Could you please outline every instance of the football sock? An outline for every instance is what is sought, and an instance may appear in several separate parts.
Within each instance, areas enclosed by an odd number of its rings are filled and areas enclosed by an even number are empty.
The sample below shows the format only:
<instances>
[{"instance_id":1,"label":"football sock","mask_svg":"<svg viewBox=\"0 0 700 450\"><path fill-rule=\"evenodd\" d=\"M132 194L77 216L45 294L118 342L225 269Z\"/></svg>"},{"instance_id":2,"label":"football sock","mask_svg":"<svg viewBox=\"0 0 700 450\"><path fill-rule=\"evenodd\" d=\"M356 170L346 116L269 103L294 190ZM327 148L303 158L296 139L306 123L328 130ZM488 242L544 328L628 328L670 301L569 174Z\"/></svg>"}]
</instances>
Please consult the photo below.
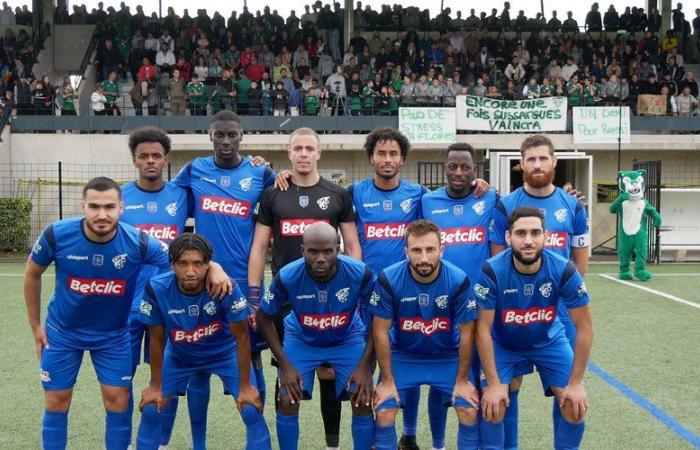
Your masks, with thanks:
<instances>
[{"instance_id":1,"label":"football sock","mask_svg":"<svg viewBox=\"0 0 700 450\"><path fill-rule=\"evenodd\" d=\"M561 415L561 410L559 406L559 404L556 398L553 398L552 419L554 435L556 435L556 433L558 426L563 419Z\"/></svg>"},{"instance_id":2,"label":"football sock","mask_svg":"<svg viewBox=\"0 0 700 450\"><path fill-rule=\"evenodd\" d=\"M157 406L153 404L149 404L144 406L141 416L140 423L137 433L136 444L137 450L157 450L160 442L161 432L161 416L157 411Z\"/></svg>"},{"instance_id":3,"label":"football sock","mask_svg":"<svg viewBox=\"0 0 700 450\"><path fill-rule=\"evenodd\" d=\"M160 445L164 446L168 444L170 440L176 416L179 400L178 396L174 396L166 406L160 413Z\"/></svg>"},{"instance_id":4,"label":"football sock","mask_svg":"<svg viewBox=\"0 0 700 450\"><path fill-rule=\"evenodd\" d=\"M319 384L321 397L321 411L325 433L326 446L331 447L338 447L339 443L339 438L342 402L337 398L335 380L319 380Z\"/></svg>"},{"instance_id":5,"label":"football sock","mask_svg":"<svg viewBox=\"0 0 700 450\"><path fill-rule=\"evenodd\" d=\"M373 415L361 416L353 414L351 428L352 429L353 445L354 450L370 450L373 442L375 424Z\"/></svg>"},{"instance_id":6,"label":"football sock","mask_svg":"<svg viewBox=\"0 0 700 450\"><path fill-rule=\"evenodd\" d=\"M479 428L478 424L471 425L467 425L459 423L458 425L457 444L457 450L475 450L478 448L479 436ZM441 448L437 447L433 446L436 448Z\"/></svg>"},{"instance_id":7,"label":"football sock","mask_svg":"<svg viewBox=\"0 0 700 450\"><path fill-rule=\"evenodd\" d=\"M268 428L261 413L251 405L245 405L241 411L241 416L246 427L246 435L247 441L246 450L262 450L271 449L271 442Z\"/></svg>"},{"instance_id":8,"label":"football sock","mask_svg":"<svg viewBox=\"0 0 700 450\"><path fill-rule=\"evenodd\" d=\"M571 424L562 418L559 422L554 438L556 450L578 450L580 444L584 433L585 423L583 422L579 424Z\"/></svg>"},{"instance_id":9,"label":"football sock","mask_svg":"<svg viewBox=\"0 0 700 450\"><path fill-rule=\"evenodd\" d=\"M191 426L193 445L193 450L206 450L206 444L207 411L210 394L210 390L209 375L197 374L190 377L187 389L188 408Z\"/></svg>"},{"instance_id":10,"label":"football sock","mask_svg":"<svg viewBox=\"0 0 700 450\"><path fill-rule=\"evenodd\" d=\"M287 416L277 413L276 419L277 437L280 450L297 450L298 446L299 432L299 428L298 415L291 416Z\"/></svg>"},{"instance_id":11,"label":"football sock","mask_svg":"<svg viewBox=\"0 0 700 450\"><path fill-rule=\"evenodd\" d=\"M68 412L53 412L45 410L42 423L42 441L44 450L65 450L67 443L67 434Z\"/></svg>"},{"instance_id":12,"label":"football sock","mask_svg":"<svg viewBox=\"0 0 700 450\"><path fill-rule=\"evenodd\" d=\"M438 449L445 447L445 434L448 409L444 404L444 395L439 391L431 387L429 391L428 402L428 411L429 421L432 437L433 447Z\"/></svg>"},{"instance_id":13,"label":"football sock","mask_svg":"<svg viewBox=\"0 0 700 450\"><path fill-rule=\"evenodd\" d=\"M518 417L519 413L518 400L519 391L512 392L509 392L509 400L510 404L506 410L503 422L504 426L504 448L514 450L518 448Z\"/></svg>"},{"instance_id":14,"label":"football sock","mask_svg":"<svg viewBox=\"0 0 700 450\"><path fill-rule=\"evenodd\" d=\"M113 412L107 411L106 414L105 441L106 450L123 450L127 448L130 442L131 436L131 416L128 411L120 412Z\"/></svg>"},{"instance_id":15,"label":"football sock","mask_svg":"<svg viewBox=\"0 0 700 450\"><path fill-rule=\"evenodd\" d=\"M375 425L375 446L376 450L395 450L397 447L397 438L395 424L390 424L392 425L386 426Z\"/></svg>"},{"instance_id":16,"label":"football sock","mask_svg":"<svg viewBox=\"0 0 700 450\"><path fill-rule=\"evenodd\" d=\"M479 424L481 440L482 445L480 450L502 450L504 447L504 427L502 422L495 424L482 419Z\"/></svg>"},{"instance_id":17,"label":"football sock","mask_svg":"<svg viewBox=\"0 0 700 450\"><path fill-rule=\"evenodd\" d=\"M416 436L417 432L417 426L420 395L420 387L415 387L415 388L404 391L405 395L401 398L403 410L402 414L403 416L403 435L408 436Z\"/></svg>"}]
</instances>

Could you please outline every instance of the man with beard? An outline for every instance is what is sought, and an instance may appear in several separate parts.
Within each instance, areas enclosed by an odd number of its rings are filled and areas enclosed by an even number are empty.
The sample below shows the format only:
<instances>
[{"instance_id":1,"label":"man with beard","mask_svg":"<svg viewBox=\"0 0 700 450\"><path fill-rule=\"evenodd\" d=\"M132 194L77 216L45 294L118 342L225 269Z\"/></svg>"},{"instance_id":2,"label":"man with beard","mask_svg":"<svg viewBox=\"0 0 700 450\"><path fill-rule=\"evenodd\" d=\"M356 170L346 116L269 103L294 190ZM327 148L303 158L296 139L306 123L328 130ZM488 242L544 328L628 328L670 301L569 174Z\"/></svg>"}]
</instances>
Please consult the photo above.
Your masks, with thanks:
<instances>
[{"instance_id":1,"label":"man with beard","mask_svg":"<svg viewBox=\"0 0 700 450\"><path fill-rule=\"evenodd\" d=\"M66 448L68 411L84 351L89 351L99 380L106 413L105 445L108 450L126 450L131 437L131 415L128 409L129 389L132 382L132 367L128 318L137 278L144 265L153 265L165 270L168 266L167 244L119 221L123 208L120 185L107 177L98 177L89 181L83 189L82 208L85 216L57 221L44 230L32 249L25 272L24 291L30 326L34 336L37 356L40 361L40 376L45 394L45 410L42 428L43 449L61 450ZM49 305L45 328L40 323L41 299L41 276L52 261L56 267L55 290ZM207 274L208 292L216 298L230 294L233 285L217 263Z\"/></svg>"},{"instance_id":2,"label":"man with beard","mask_svg":"<svg viewBox=\"0 0 700 450\"><path fill-rule=\"evenodd\" d=\"M562 189L553 185L557 160L554 154L554 147L550 139L542 135L534 135L525 139L521 145L521 166L523 170L524 183L522 187L503 197L496 207L489 236L494 253L504 250L506 245L505 232L508 227L508 215L518 208L524 206L538 207L545 215L545 247L567 259L571 259L582 277L587 272L590 237L586 208L583 203ZM522 382L522 375L532 372L533 366L521 366L520 373L515 373L510 388L509 400L510 406L506 411L505 422L505 436L506 448L517 448L518 391ZM569 341L573 347L576 331L569 317L566 305L561 304L556 314L564 327ZM561 418L560 409L555 401L553 413L553 421L555 430Z\"/></svg>"},{"instance_id":3,"label":"man with beard","mask_svg":"<svg viewBox=\"0 0 700 450\"><path fill-rule=\"evenodd\" d=\"M445 406L454 406L458 417L457 449L462 450L476 450L479 438L477 418L478 396L473 375L469 369L474 341L474 322L476 315L476 304L468 301L470 283L463 271L443 259L440 229L435 223L425 220L417 220L407 227L405 233L405 252L408 259L394 264L383 270L377 278L377 296L371 299L369 311L373 317L372 328L376 354L380 369L380 382L375 391L376 424L375 429L376 450L392 450L397 448L395 422L399 407L407 391L428 384L441 394Z\"/></svg>"},{"instance_id":4,"label":"man with beard","mask_svg":"<svg viewBox=\"0 0 700 450\"><path fill-rule=\"evenodd\" d=\"M582 381L591 350L593 334L588 294L582 278L572 262L545 248L545 214L537 207L520 207L508 216L508 230L505 237L511 248L491 258L484 264L480 277L473 290L473 299L478 303L477 345L485 377L481 403L482 411L481 437L483 448L504 449L504 409L509 407L509 382L520 373L521 366L536 366L546 395L555 397L561 416L554 429L554 448L578 449L584 433L584 419L589 403ZM562 306L567 308L577 330L573 352L558 313Z\"/></svg>"},{"instance_id":5,"label":"man with beard","mask_svg":"<svg viewBox=\"0 0 700 450\"><path fill-rule=\"evenodd\" d=\"M374 431L374 420L371 407L372 385L370 367L373 350L372 340L365 325L367 305L374 294L375 277L370 268L362 262L340 254L338 233L329 223L317 222L306 228L303 235L302 253L303 257L286 265L277 273L266 294L257 315L259 326L279 364L280 394L277 418L277 436L281 450L297 450L299 436L299 408L301 399L310 399L313 391L315 370L325 364L335 371L334 393L338 399L350 399L352 403L352 434L355 450L370 450ZM275 328L274 320L285 304L291 304L291 312L284 320L285 337L283 346Z\"/></svg>"}]
</instances>

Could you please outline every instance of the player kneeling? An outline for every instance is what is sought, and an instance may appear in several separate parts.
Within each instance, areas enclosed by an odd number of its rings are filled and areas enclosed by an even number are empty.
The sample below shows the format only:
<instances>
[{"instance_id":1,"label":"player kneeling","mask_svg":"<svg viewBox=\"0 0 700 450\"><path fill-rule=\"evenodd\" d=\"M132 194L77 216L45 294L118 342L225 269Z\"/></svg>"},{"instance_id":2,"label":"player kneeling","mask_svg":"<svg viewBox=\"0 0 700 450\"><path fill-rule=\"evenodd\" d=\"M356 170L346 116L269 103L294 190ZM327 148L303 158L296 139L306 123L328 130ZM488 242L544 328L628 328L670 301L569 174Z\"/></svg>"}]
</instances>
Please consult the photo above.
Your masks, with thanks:
<instances>
[{"instance_id":1,"label":"player kneeling","mask_svg":"<svg viewBox=\"0 0 700 450\"><path fill-rule=\"evenodd\" d=\"M375 442L377 450L397 449L395 422L400 402L408 391L425 384L441 392L445 406L455 406L459 423L456 447L460 450L477 449L479 436L477 422L478 394L469 370L474 339L474 321L476 317L476 305L468 302L470 283L464 272L441 258L443 254L439 227L431 221L419 220L409 225L405 232L407 261L398 262L383 270L377 278L378 295L371 300L369 310L373 317L373 335L377 357L381 371L381 381L375 392L376 423Z\"/></svg>"},{"instance_id":2,"label":"player kneeling","mask_svg":"<svg viewBox=\"0 0 700 450\"><path fill-rule=\"evenodd\" d=\"M257 389L251 382L250 344L247 326L248 307L244 296L238 286L234 284L233 292L220 301L212 297L205 291L205 279L213 251L209 242L200 235L188 233L180 236L171 243L169 253L173 271L154 277L146 286L140 307L141 321L150 326L151 384L143 392L140 409L154 408L160 411L174 395L185 395L189 378L196 373L217 374L224 384L225 393L233 395L246 427L247 439L246 450L271 449L269 430L261 413L262 407ZM152 442L138 442L139 450L158 449L159 432Z\"/></svg>"},{"instance_id":3,"label":"player kneeling","mask_svg":"<svg viewBox=\"0 0 700 450\"><path fill-rule=\"evenodd\" d=\"M355 450L370 450L374 430L374 420L370 404L372 388L370 362L373 346L362 319L374 290L375 278L368 266L358 260L341 255L338 234L332 226L323 222L317 222L305 229L301 248L303 257L284 266L275 277L264 297L257 315L258 328L268 343L279 364L280 394L276 425L280 450L297 450L299 436L298 416L300 400L312 398L315 369L323 365L331 366L335 373L335 393L341 401L351 394L352 411L352 434ZM280 342L273 320L283 306L291 303L291 313L284 318L284 345Z\"/></svg>"},{"instance_id":4,"label":"player kneeling","mask_svg":"<svg viewBox=\"0 0 700 450\"><path fill-rule=\"evenodd\" d=\"M561 409L561 418L554 423L554 449L578 449L584 433L584 420L589 404L582 382L590 353L593 333L588 294L582 279L572 262L545 248L544 216L538 208L520 207L509 215L506 237L511 248L487 260L473 291L479 310L477 330L477 346L487 384L483 391L482 403L483 415L486 419L481 426L483 450L502 449L504 445L504 430L503 419L508 402L508 387L520 365L536 365L546 394L555 396ZM565 330L556 313L559 303L567 307L576 330L575 346L573 352L567 340Z\"/></svg>"}]
</instances>

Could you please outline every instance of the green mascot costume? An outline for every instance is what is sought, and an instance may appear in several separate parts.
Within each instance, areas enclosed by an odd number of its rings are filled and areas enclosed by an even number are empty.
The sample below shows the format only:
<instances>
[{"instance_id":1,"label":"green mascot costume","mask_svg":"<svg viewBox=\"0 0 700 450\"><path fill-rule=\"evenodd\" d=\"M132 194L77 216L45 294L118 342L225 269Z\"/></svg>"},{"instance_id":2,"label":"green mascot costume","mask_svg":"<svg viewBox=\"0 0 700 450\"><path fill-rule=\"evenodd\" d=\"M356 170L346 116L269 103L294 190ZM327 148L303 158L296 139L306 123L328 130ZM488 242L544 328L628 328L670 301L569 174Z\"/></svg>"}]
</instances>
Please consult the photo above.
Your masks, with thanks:
<instances>
[{"instance_id":1,"label":"green mascot costume","mask_svg":"<svg viewBox=\"0 0 700 450\"><path fill-rule=\"evenodd\" d=\"M620 214L617 241L617 246L619 261L619 278L623 280L633 280L630 268L631 257L634 252L635 258L635 277L641 281L647 281L652 278L652 274L646 270L646 259L648 247L648 231L646 215L652 218L654 228L659 228L661 224L661 217L658 212L644 197L646 171L641 169L636 171L620 171L618 175L620 193L609 209L611 213Z\"/></svg>"}]
</instances>

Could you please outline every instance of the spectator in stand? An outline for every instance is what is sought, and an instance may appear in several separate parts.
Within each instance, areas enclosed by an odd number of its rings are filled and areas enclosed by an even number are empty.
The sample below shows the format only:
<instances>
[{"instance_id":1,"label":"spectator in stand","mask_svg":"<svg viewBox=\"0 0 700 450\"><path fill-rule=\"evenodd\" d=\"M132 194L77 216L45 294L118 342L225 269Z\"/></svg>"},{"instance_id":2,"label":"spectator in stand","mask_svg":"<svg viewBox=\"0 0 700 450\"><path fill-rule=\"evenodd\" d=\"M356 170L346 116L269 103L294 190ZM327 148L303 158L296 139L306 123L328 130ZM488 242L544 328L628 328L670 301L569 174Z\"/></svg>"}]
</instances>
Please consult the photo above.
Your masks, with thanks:
<instances>
[{"instance_id":1,"label":"spectator in stand","mask_svg":"<svg viewBox=\"0 0 700 450\"><path fill-rule=\"evenodd\" d=\"M191 80L186 87L187 98L190 108L190 112L192 116L202 116L206 115L206 110L208 101L206 89L205 85L200 81L199 76L196 72L192 75Z\"/></svg>"},{"instance_id":2,"label":"spectator in stand","mask_svg":"<svg viewBox=\"0 0 700 450\"><path fill-rule=\"evenodd\" d=\"M211 64L208 68L208 73L209 75L207 84L213 85L217 83L221 78L223 74L223 68L220 61L219 57L214 57Z\"/></svg>"},{"instance_id":3,"label":"spectator in stand","mask_svg":"<svg viewBox=\"0 0 700 450\"><path fill-rule=\"evenodd\" d=\"M62 101L61 108L61 116L76 116L75 101L78 97L72 85L69 77L65 77L60 92L60 96Z\"/></svg>"},{"instance_id":4,"label":"spectator in stand","mask_svg":"<svg viewBox=\"0 0 700 450\"><path fill-rule=\"evenodd\" d=\"M185 83L189 82L192 72L192 66L190 62L188 62L184 56L179 56L178 60L174 66L174 70L178 70L182 79L183 79Z\"/></svg>"},{"instance_id":5,"label":"spectator in stand","mask_svg":"<svg viewBox=\"0 0 700 450\"><path fill-rule=\"evenodd\" d=\"M106 104L107 100L104 94L104 87L100 83L96 87L96 91L91 94L91 108L95 116L102 116L107 114ZM37 83L42 83L38 81Z\"/></svg>"},{"instance_id":6,"label":"spectator in stand","mask_svg":"<svg viewBox=\"0 0 700 450\"><path fill-rule=\"evenodd\" d=\"M117 103L117 101L120 95L120 90L117 78L117 74L114 70L108 73L108 78L102 82L103 91L106 99L105 108L105 115L117 116L122 114Z\"/></svg>"},{"instance_id":7,"label":"spectator in stand","mask_svg":"<svg viewBox=\"0 0 700 450\"><path fill-rule=\"evenodd\" d=\"M603 89L603 100L606 106L619 106L622 99L622 88L621 83L616 74L612 74L608 80L604 82Z\"/></svg>"},{"instance_id":8,"label":"spectator in stand","mask_svg":"<svg viewBox=\"0 0 700 450\"><path fill-rule=\"evenodd\" d=\"M246 72L241 70L239 73L239 78L236 83L237 101L237 112L244 115L247 113L248 101L247 93L250 89L252 81L247 75Z\"/></svg>"},{"instance_id":9,"label":"spectator in stand","mask_svg":"<svg viewBox=\"0 0 700 450\"><path fill-rule=\"evenodd\" d=\"M540 97L540 87L537 83L537 79L533 77L529 79L528 83L524 85L522 92L522 96L525 98L531 99Z\"/></svg>"},{"instance_id":10,"label":"spectator in stand","mask_svg":"<svg viewBox=\"0 0 700 450\"><path fill-rule=\"evenodd\" d=\"M642 84L641 94L659 95L661 87L657 81L656 75L652 74L645 83Z\"/></svg>"},{"instance_id":11,"label":"spectator in stand","mask_svg":"<svg viewBox=\"0 0 700 450\"><path fill-rule=\"evenodd\" d=\"M235 112L237 104L236 99L237 94L235 86L236 81L234 77L231 69L227 67L223 71L221 79L217 83L217 95L218 95L223 109L227 109ZM256 80L251 80L251 83Z\"/></svg>"},{"instance_id":12,"label":"spectator in stand","mask_svg":"<svg viewBox=\"0 0 700 450\"><path fill-rule=\"evenodd\" d=\"M265 66L259 62L256 56L253 56L250 62L245 70L247 77L252 81L260 82L266 70Z\"/></svg>"},{"instance_id":13,"label":"spectator in stand","mask_svg":"<svg viewBox=\"0 0 700 450\"><path fill-rule=\"evenodd\" d=\"M589 31L602 31L602 25L601 16L599 10L599 6L597 2L592 4L591 10L588 13L585 20L586 29Z\"/></svg>"},{"instance_id":14,"label":"spectator in stand","mask_svg":"<svg viewBox=\"0 0 700 450\"><path fill-rule=\"evenodd\" d=\"M683 89L681 94L675 97L675 101L677 109L674 115L679 116L683 116L687 117L690 116L695 115L695 111L698 105L698 101L695 96L692 95L690 91L690 87L686 86Z\"/></svg>"},{"instance_id":15,"label":"spectator in stand","mask_svg":"<svg viewBox=\"0 0 700 450\"><path fill-rule=\"evenodd\" d=\"M667 86L663 86L660 90L660 95L664 96L666 101L666 106L665 115L670 116L675 116L678 114L678 110L676 101L676 97L670 94Z\"/></svg>"},{"instance_id":16,"label":"spectator in stand","mask_svg":"<svg viewBox=\"0 0 700 450\"><path fill-rule=\"evenodd\" d=\"M579 67L575 64L574 59L569 55L566 59L566 64L562 69L562 73L561 75L564 80L568 82L573 74L579 71Z\"/></svg>"},{"instance_id":17,"label":"spectator in stand","mask_svg":"<svg viewBox=\"0 0 700 450\"><path fill-rule=\"evenodd\" d=\"M181 76L180 70L174 67L172 76L168 81L168 99L170 106L171 114L174 116L180 116L185 115L186 99L186 81Z\"/></svg>"},{"instance_id":18,"label":"spectator in stand","mask_svg":"<svg viewBox=\"0 0 700 450\"><path fill-rule=\"evenodd\" d=\"M257 81L251 80L250 90L248 92L248 114L254 116L260 115L262 106L262 92L258 85Z\"/></svg>"},{"instance_id":19,"label":"spectator in stand","mask_svg":"<svg viewBox=\"0 0 700 450\"><path fill-rule=\"evenodd\" d=\"M669 95L676 96L680 92L678 88L678 84L672 77L672 73L666 69L664 72L663 79L659 82L660 87L667 87L669 91Z\"/></svg>"},{"instance_id":20,"label":"spectator in stand","mask_svg":"<svg viewBox=\"0 0 700 450\"><path fill-rule=\"evenodd\" d=\"M97 58L96 65L100 68L101 80L105 80L111 71L120 72L123 63L121 55L118 50L114 45L114 41L111 39L106 39L101 47L97 50Z\"/></svg>"},{"instance_id":21,"label":"spectator in stand","mask_svg":"<svg viewBox=\"0 0 700 450\"><path fill-rule=\"evenodd\" d=\"M197 61L195 66L193 70L198 77L198 81L202 81L203 82L208 80L209 76L209 68L206 62L205 57L201 55L197 57Z\"/></svg>"},{"instance_id":22,"label":"spectator in stand","mask_svg":"<svg viewBox=\"0 0 700 450\"><path fill-rule=\"evenodd\" d=\"M285 116L287 111L289 94L284 85L280 80L276 84L276 89L272 92L273 108L273 116Z\"/></svg>"},{"instance_id":23,"label":"spectator in stand","mask_svg":"<svg viewBox=\"0 0 700 450\"><path fill-rule=\"evenodd\" d=\"M578 76L574 73L565 84L565 93L568 99L568 105L571 107L582 106L583 100L583 88L579 83Z\"/></svg>"},{"instance_id":24,"label":"spectator in stand","mask_svg":"<svg viewBox=\"0 0 700 450\"><path fill-rule=\"evenodd\" d=\"M164 42L160 46L160 50L157 54L155 59L157 68L158 67L161 74L166 74L170 75L172 71L172 67L175 66L176 62L175 56L168 43Z\"/></svg>"},{"instance_id":25,"label":"spectator in stand","mask_svg":"<svg viewBox=\"0 0 700 450\"><path fill-rule=\"evenodd\" d=\"M504 72L506 78L513 81L517 84L520 84L523 80L525 76L525 70L522 65L519 57L514 55L511 60L511 61L507 66Z\"/></svg>"},{"instance_id":26,"label":"spectator in stand","mask_svg":"<svg viewBox=\"0 0 700 450\"><path fill-rule=\"evenodd\" d=\"M698 84L694 77L693 72L687 71L684 78L679 84L680 89L682 90L689 86L690 89L690 94L694 97L698 98Z\"/></svg>"}]
</instances>

